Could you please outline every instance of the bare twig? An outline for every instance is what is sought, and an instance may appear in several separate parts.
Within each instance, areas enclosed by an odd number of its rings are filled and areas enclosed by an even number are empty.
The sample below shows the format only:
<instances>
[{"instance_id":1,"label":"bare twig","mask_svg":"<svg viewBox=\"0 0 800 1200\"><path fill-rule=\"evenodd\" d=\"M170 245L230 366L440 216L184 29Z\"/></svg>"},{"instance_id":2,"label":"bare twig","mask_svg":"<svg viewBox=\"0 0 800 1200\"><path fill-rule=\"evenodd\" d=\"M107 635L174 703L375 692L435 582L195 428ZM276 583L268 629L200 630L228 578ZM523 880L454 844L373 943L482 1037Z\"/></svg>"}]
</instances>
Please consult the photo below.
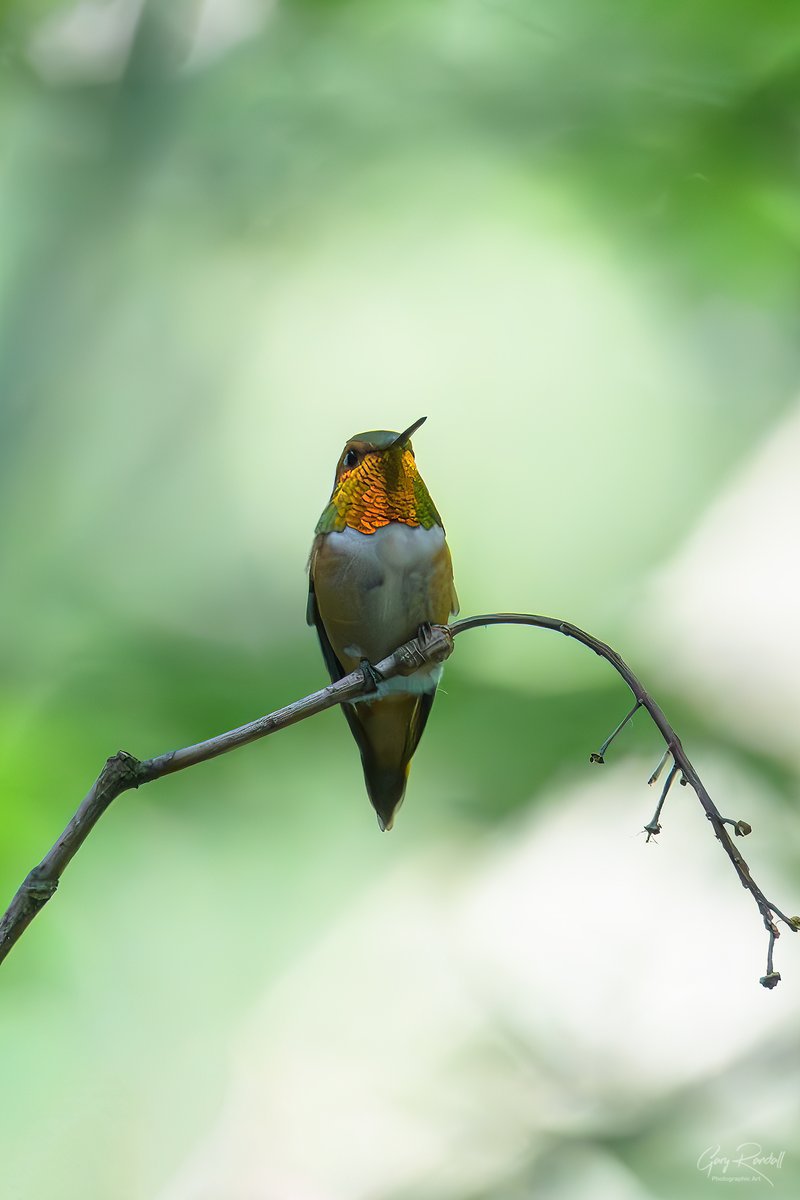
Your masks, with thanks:
<instances>
[{"instance_id":1,"label":"bare twig","mask_svg":"<svg viewBox=\"0 0 800 1200\"><path fill-rule=\"evenodd\" d=\"M657 781L670 756L669 748L666 748L659 762L647 782L651 786Z\"/></svg>"},{"instance_id":2,"label":"bare twig","mask_svg":"<svg viewBox=\"0 0 800 1200\"><path fill-rule=\"evenodd\" d=\"M122 750L108 759L99 776L60 837L42 861L32 869L18 890L0 923L0 963L4 959L30 923L55 892L62 874L97 822L115 798L126 791L206 761L261 738L341 703L366 696L374 690L372 669L385 679L414 672L423 666L443 661L452 651L452 640L447 627L435 626L428 636L411 640L371 669L359 669L324 688L269 715L200 743L143 761Z\"/></svg>"},{"instance_id":3,"label":"bare twig","mask_svg":"<svg viewBox=\"0 0 800 1200\"><path fill-rule=\"evenodd\" d=\"M631 718L639 706L645 708L664 739L673 764L654 818L655 825L667 793L677 771L681 771L681 783L689 784L695 792L716 835L733 865L742 884L751 894L758 908L769 937L767 973L759 980L764 987L773 988L780 980L780 975L773 967L772 956L775 940L781 935L775 920L781 921L792 931L800 930L800 916L788 917L767 898L752 878L748 865L734 844L725 827L731 824L737 836L745 836L752 831L748 823L723 817L708 793L683 748L680 740L659 706L645 690L641 683L620 656L609 646L572 624L553 618L523 614L494 614L484 617L474 617L453 623L449 629L454 636L468 629L494 624L520 624L553 630L582 643L609 662L625 681L637 703L607 741L605 746ZM601 753L591 755L591 761L603 762ZM655 779L662 768L665 756L651 779ZM655 831L646 826L648 834Z\"/></svg>"},{"instance_id":4,"label":"bare twig","mask_svg":"<svg viewBox=\"0 0 800 1200\"><path fill-rule=\"evenodd\" d=\"M622 720L605 740L600 747L597 752L593 752L590 756L590 762L601 764L605 761L604 756L611 744L622 730L626 727L641 706L641 702L637 700L635 704Z\"/></svg>"},{"instance_id":5,"label":"bare twig","mask_svg":"<svg viewBox=\"0 0 800 1200\"><path fill-rule=\"evenodd\" d=\"M800 918L788 918L766 898L750 876L749 869L724 827L731 824L737 837L751 832L748 823L722 817L696 773L665 715L617 653L604 643L566 621L527 614L491 614L464 619L447 626L434 626L374 666L366 666L317 692L250 723L197 744L142 761L122 750L108 759L99 776L59 839L40 863L29 872L0 922L0 963L54 892L65 869L109 805L121 793L226 753L339 704L370 696L376 675L386 680L397 674L410 674L424 666L444 661L452 651L454 637L470 629L498 624L518 624L554 630L583 643L609 662L623 678L633 694L635 705L590 760L602 763L609 745L640 708L645 708L666 742L667 752L650 781L654 781L669 754L674 762L647 833L660 832L659 817L667 794L677 772L681 771L681 783L691 784L744 887L752 893L769 935L767 973L760 982L771 989L781 979L772 962L775 939L780 935L774 920L782 921L795 932L800 926Z\"/></svg>"},{"instance_id":6,"label":"bare twig","mask_svg":"<svg viewBox=\"0 0 800 1200\"><path fill-rule=\"evenodd\" d=\"M661 794L653 816L650 822L643 828L647 833L647 841L657 834L661 832L660 815L668 793L678 770L678 764L674 762L672 767L663 786Z\"/></svg>"}]
</instances>

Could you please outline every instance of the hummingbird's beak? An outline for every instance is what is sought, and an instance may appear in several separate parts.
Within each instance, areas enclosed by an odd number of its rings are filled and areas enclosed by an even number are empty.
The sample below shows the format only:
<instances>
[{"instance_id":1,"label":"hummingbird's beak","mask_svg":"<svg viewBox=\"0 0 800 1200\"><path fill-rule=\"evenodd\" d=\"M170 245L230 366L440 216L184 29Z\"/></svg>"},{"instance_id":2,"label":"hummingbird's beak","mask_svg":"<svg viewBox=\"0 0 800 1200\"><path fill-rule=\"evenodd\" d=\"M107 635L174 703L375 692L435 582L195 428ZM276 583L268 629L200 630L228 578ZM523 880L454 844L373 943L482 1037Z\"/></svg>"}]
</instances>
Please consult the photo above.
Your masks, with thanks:
<instances>
[{"instance_id":1,"label":"hummingbird's beak","mask_svg":"<svg viewBox=\"0 0 800 1200\"><path fill-rule=\"evenodd\" d=\"M405 447L409 439L416 431L428 418L423 416L395 438L388 448L391 449L398 447Z\"/></svg>"}]
</instances>

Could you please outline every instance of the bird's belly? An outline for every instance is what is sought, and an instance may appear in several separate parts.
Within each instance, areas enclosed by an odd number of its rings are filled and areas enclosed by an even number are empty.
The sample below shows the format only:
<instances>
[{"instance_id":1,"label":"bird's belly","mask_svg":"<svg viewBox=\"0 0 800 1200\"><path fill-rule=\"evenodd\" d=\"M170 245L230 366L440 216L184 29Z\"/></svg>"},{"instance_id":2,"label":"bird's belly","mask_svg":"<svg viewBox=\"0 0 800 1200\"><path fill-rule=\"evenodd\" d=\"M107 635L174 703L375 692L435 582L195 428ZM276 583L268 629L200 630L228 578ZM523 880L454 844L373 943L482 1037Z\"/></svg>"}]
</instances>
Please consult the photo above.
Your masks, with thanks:
<instances>
[{"instance_id":1,"label":"bird's belly","mask_svg":"<svg viewBox=\"0 0 800 1200\"><path fill-rule=\"evenodd\" d=\"M315 588L321 615L337 657L348 671L354 669L363 657L375 663L415 635L421 623L446 623L452 608L452 570L443 530L437 526L428 529L392 523L368 535L349 528L325 536L315 567ZM439 668L409 680L398 677L394 687L404 690L429 690L437 686Z\"/></svg>"}]
</instances>

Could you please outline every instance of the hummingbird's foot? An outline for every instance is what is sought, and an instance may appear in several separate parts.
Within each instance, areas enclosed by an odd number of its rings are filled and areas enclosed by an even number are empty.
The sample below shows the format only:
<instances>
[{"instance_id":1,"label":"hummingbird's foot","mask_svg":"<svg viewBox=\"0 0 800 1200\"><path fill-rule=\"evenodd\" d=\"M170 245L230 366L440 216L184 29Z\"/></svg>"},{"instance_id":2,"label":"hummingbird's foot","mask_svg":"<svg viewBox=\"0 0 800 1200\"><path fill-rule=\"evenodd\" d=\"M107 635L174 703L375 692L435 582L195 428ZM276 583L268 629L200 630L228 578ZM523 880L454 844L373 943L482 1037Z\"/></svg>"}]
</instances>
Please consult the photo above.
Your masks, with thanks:
<instances>
[{"instance_id":1,"label":"hummingbird's foot","mask_svg":"<svg viewBox=\"0 0 800 1200\"><path fill-rule=\"evenodd\" d=\"M360 667L364 678L365 684L370 687L370 694L378 692L380 684L383 682L383 677L369 661L366 657L360 658Z\"/></svg>"},{"instance_id":2,"label":"hummingbird's foot","mask_svg":"<svg viewBox=\"0 0 800 1200\"><path fill-rule=\"evenodd\" d=\"M426 644L431 638L433 634L432 622L427 621L420 624L417 633L417 637L421 644Z\"/></svg>"}]
</instances>

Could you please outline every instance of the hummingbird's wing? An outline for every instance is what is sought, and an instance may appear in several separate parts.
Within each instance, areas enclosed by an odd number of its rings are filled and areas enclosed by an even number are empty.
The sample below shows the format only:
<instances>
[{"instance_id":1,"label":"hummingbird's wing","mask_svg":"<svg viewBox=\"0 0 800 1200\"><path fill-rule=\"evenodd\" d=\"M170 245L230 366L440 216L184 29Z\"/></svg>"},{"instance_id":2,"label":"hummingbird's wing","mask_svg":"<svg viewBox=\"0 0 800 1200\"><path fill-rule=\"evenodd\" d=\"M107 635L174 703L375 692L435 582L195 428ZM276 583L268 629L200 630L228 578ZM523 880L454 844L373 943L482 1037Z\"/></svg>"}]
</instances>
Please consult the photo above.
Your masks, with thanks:
<instances>
[{"instance_id":1,"label":"hummingbird's wing","mask_svg":"<svg viewBox=\"0 0 800 1200\"><path fill-rule=\"evenodd\" d=\"M306 619L309 625L316 626L321 651L333 684L344 677L347 672L337 658L320 616L317 595L314 591L313 567L308 573L308 604L306 608ZM367 732L360 719L355 704L344 703L340 705L361 754L361 761L366 764L372 756L372 746ZM419 742L425 722L423 719L415 744Z\"/></svg>"},{"instance_id":2,"label":"hummingbird's wing","mask_svg":"<svg viewBox=\"0 0 800 1200\"><path fill-rule=\"evenodd\" d=\"M345 672L334 652L322 622L317 603L313 579L313 572L309 570L309 587L306 618L307 624L316 628L323 656L332 681L336 682L344 676Z\"/></svg>"},{"instance_id":3,"label":"hummingbird's wing","mask_svg":"<svg viewBox=\"0 0 800 1200\"><path fill-rule=\"evenodd\" d=\"M316 546L316 541L311 554L309 566L309 587L306 618L308 624L315 626L324 660L333 683L337 681L347 673L335 654L321 618L315 592L313 575L314 553ZM341 707L363 757L370 750L364 729L356 714L355 705L345 702Z\"/></svg>"},{"instance_id":4,"label":"hummingbird's wing","mask_svg":"<svg viewBox=\"0 0 800 1200\"><path fill-rule=\"evenodd\" d=\"M405 760L409 763L416 750L428 720L435 699L436 691L430 691L413 696L413 709L408 725L408 733L405 746L404 755Z\"/></svg>"}]
</instances>

